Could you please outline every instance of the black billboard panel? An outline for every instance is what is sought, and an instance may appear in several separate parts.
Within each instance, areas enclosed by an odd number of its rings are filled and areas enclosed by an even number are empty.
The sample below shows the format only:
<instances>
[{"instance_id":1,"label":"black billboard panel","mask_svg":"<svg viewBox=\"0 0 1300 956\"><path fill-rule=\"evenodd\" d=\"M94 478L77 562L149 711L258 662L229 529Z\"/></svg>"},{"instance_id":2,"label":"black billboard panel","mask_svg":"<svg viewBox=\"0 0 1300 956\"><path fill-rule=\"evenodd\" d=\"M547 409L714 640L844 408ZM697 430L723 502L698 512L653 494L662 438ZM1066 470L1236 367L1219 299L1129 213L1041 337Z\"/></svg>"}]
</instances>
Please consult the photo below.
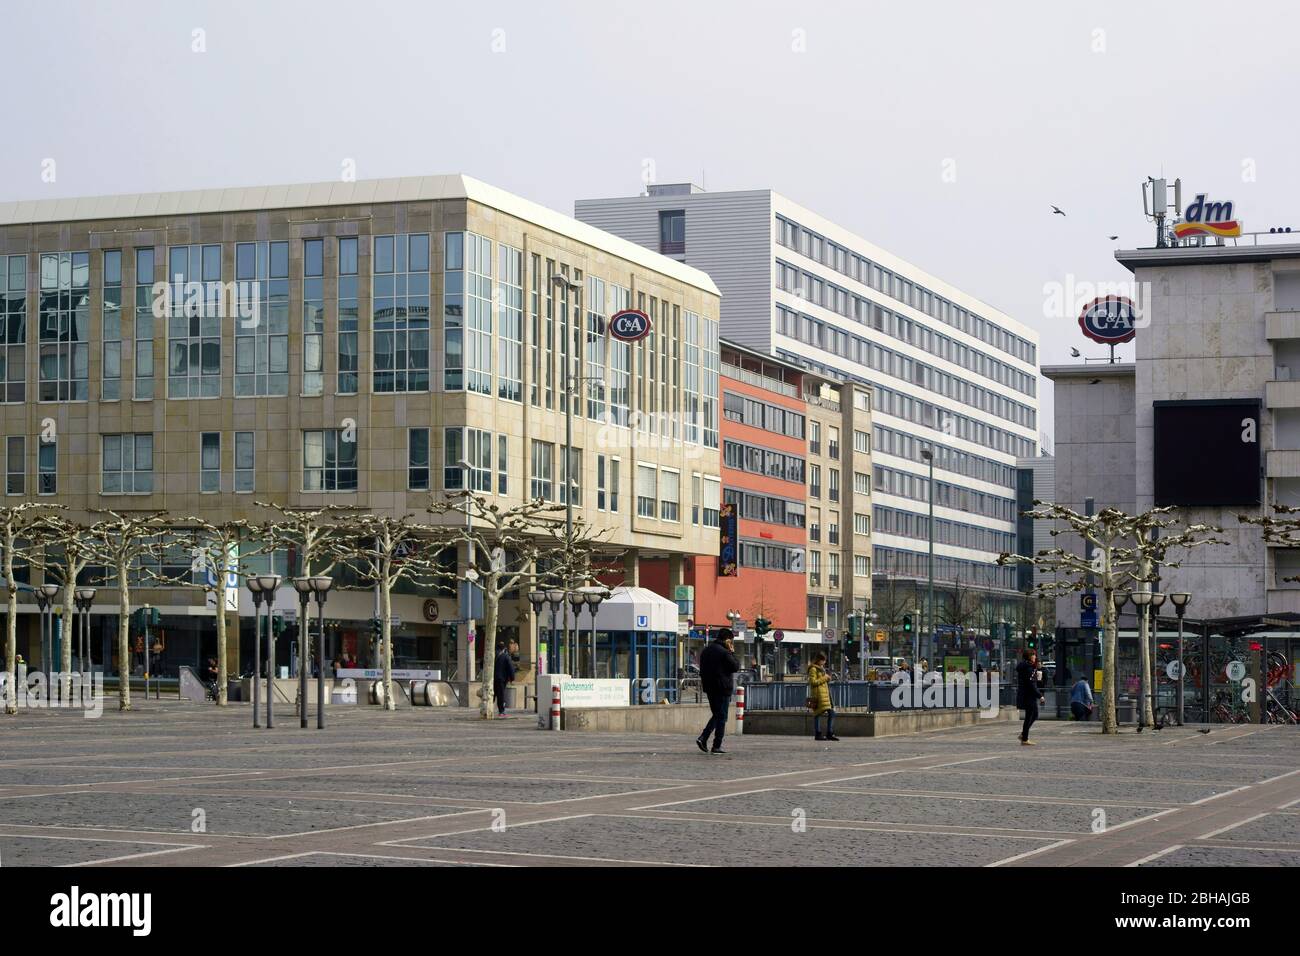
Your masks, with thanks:
<instances>
[{"instance_id":1,"label":"black billboard panel","mask_svg":"<svg viewBox=\"0 0 1300 956\"><path fill-rule=\"evenodd\" d=\"M1219 400L1154 401L1154 498L1156 506L1247 506L1261 504L1262 481L1260 439L1260 399L1223 399Z\"/></svg>"}]
</instances>

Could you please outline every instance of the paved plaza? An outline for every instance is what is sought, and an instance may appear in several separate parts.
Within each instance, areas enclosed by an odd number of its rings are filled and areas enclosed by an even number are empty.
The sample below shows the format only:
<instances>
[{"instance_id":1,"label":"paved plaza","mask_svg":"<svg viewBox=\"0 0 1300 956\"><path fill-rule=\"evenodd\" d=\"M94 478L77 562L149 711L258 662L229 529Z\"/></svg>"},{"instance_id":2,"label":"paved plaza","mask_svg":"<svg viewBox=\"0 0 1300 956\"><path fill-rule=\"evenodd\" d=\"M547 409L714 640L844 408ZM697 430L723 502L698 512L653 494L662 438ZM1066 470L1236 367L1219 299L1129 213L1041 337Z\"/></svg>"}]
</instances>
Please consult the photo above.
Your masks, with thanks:
<instances>
[{"instance_id":1,"label":"paved plaza","mask_svg":"<svg viewBox=\"0 0 1300 956\"><path fill-rule=\"evenodd\" d=\"M1300 740L1294 728L1225 726L1205 735L1188 728L1102 738L1093 726L1045 721L1035 727L1036 748L1019 747L1015 725L1000 723L904 737L819 743L801 737L728 737L729 756L701 755L688 736L539 732L531 714L486 723L466 711L331 709L326 731L302 730L286 707L273 730L253 730L248 708L149 701L128 715L110 711L94 721L72 712L30 711L0 719L0 866L504 866L631 865L1300 866Z\"/></svg>"}]
</instances>

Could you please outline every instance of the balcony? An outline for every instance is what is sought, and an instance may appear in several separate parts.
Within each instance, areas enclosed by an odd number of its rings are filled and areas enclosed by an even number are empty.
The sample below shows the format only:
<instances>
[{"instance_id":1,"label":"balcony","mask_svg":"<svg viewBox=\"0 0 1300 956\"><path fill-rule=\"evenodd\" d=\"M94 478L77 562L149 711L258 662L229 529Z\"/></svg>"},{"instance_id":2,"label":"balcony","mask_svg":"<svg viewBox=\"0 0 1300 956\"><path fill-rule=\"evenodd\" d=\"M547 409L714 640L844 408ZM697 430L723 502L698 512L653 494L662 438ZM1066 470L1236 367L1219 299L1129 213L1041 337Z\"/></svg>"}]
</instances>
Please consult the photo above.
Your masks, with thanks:
<instances>
[{"instance_id":1,"label":"balcony","mask_svg":"<svg viewBox=\"0 0 1300 956\"><path fill-rule=\"evenodd\" d=\"M820 542L821 539L819 526L813 525L808 530L808 539L813 542Z\"/></svg>"},{"instance_id":2,"label":"balcony","mask_svg":"<svg viewBox=\"0 0 1300 956\"><path fill-rule=\"evenodd\" d=\"M809 491L808 493L810 497L821 498L820 484L809 485Z\"/></svg>"},{"instance_id":3,"label":"balcony","mask_svg":"<svg viewBox=\"0 0 1300 956\"><path fill-rule=\"evenodd\" d=\"M810 440L808 443L808 450L810 454L820 454L820 450L821 444L819 440Z\"/></svg>"},{"instance_id":4,"label":"balcony","mask_svg":"<svg viewBox=\"0 0 1300 956\"><path fill-rule=\"evenodd\" d=\"M721 376L744 382L769 391L795 398L799 397L798 389L794 385L724 362L721 365Z\"/></svg>"},{"instance_id":5,"label":"balcony","mask_svg":"<svg viewBox=\"0 0 1300 956\"><path fill-rule=\"evenodd\" d=\"M1300 408L1300 380L1272 380L1265 383L1265 405L1270 408L1279 409Z\"/></svg>"},{"instance_id":6,"label":"balcony","mask_svg":"<svg viewBox=\"0 0 1300 956\"><path fill-rule=\"evenodd\" d=\"M838 530L831 530L828 534L828 543L834 545L839 543L840 538Z\"/></svg>"},{"instance_id":7,"label":"balcony","mask_svg":"<svg viewBox=\"0 0 1300 956\"><path fill-rule=\"evenodd\" d=\"M1266 465L1266 475L1270 478L1300 478L1300 450L1271 450L1267 452Z\"/></svg>"},{"instance_id":8,"label":"balcony","mask_svg":"<svg viewBox=\"0 0 1300 956\"><path fill-rule=\"evenodd\" d=\"M1279 340L1300 338L1300 311L1286 311L1282 312L1265 312L1266 336L1267 340Z\"/></svg>"},{"instance_id":9,"label":"balcony","mask_svg":"<svg viewBox=\"0 0 1300 956\"><path fill-rule=\"evenodd\" d=\"M839 449L839 443L836 441L830 441L828 444L828 457L835 460L839 460L840 456Z\"/></svg>"},{"instance_id":10,"label":"balcony","mask_svg":"<svg viewBox=\"0 0 1300 956\"><path fill-rule=\"evenodd\" d=\"M839 488L831 488L828 492L828 500L831 502L839 502L840 498Z\"/></svg>"}]
</instances>

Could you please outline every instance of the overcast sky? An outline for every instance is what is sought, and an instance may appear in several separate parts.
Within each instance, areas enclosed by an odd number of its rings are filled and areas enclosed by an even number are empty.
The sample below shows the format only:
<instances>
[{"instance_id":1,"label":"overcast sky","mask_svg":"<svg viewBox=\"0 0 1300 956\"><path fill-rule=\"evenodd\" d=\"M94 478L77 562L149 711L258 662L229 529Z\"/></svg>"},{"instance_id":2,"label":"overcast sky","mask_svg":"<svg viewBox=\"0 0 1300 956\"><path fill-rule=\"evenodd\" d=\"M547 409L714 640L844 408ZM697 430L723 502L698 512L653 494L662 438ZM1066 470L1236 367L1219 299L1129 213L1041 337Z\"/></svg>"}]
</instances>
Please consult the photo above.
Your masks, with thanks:
<instances>
[{"instance_id":1,"label":"overcast sky","mask_svg":"<svg viewBox=\"0 0 1300 956\"><path fill-rule=\"evenodd\" d=\"M463 172L572 215L574 199L636 194L648 159L659 183L702 179L709 189L771 187L1040 330L1042 364L1068 362L1071 345L1098 356L1104 350L1082 338L1073 318L1047 315L1045 283L1123 281L1112 250L1152 244L1153 228L1143 219L1139 184L1149 175L1182 176L1185 192L1233 200L1246 231L1300 223L1294 170L1300 151L1295 44L1300 14L1291 2L878 2L534 2L146 2L142 0L5 0L0 17L5 53L0 201L338 179L350 159L359 178ZM1051 433L1050 386L1043 388L1042 430Z\"/></svg>"}]
</instances>

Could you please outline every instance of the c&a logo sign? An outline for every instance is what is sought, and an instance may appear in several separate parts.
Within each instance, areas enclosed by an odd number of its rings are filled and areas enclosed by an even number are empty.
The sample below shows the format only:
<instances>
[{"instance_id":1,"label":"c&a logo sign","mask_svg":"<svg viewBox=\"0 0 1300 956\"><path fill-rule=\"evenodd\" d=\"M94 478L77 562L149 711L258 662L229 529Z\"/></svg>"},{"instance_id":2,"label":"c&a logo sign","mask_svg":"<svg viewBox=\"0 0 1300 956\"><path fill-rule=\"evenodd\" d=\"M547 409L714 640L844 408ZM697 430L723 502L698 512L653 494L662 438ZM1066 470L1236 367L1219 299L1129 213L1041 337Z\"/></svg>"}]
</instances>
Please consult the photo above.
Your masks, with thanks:
<instances>
[{"instance_id":1,"label":"c&a logo sign","mask_svg":"<svg viewBox=\"0 0 1300 956\"><path fill-rule=\"evenodd\" d=\"M1211 235L1223 237L1236 237L1242 234L1241 224L1233 218L1233 205L1232 201L1222 202L1206 202L1206 194L1197 194L1195 200L1187 207L1183 221L1173 225L1174 235L1179 238L1200 235Z\"/></svg>"},{"instance_id":2,"label":"c&a logo sign","mask_svg":"<svg viewBox=\"0 0 1300 956\"><path fill-rule=\"evenodd\" d=\"M646 337L651 332L651 323L647 314L641 311L633 309L618 311L610 318L609 325L610 334L615 338L625 342L636 342Z\"/></svg>"}]
</instances>

